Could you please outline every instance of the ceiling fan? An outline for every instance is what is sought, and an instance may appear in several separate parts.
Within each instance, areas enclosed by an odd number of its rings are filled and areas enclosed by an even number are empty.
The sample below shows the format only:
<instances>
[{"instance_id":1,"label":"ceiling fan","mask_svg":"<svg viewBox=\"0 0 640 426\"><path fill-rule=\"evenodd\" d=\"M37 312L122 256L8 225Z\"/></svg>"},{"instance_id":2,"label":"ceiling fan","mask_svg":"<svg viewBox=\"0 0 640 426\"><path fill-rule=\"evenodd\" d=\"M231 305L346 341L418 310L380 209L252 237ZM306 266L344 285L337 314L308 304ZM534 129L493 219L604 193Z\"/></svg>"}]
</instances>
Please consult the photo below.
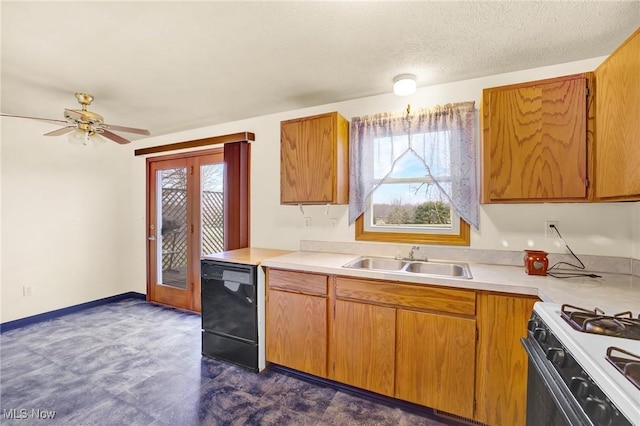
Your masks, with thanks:
<instances>
[{"instance_id":1,"label":"ceiling fan","mask_svg":"<svg viewBox=\"0 0 640 426\"><path fill-rule=\"evenodd\" d=\"M82 107L80 110L72 109L65 109L64 114L65 120L43 118L15 115L0 113L1 116L32 119L59 124L62 123L67 126L44 134L46 136L57 136L73 132L69 137L70 141L84 144L92 140L92 136L96 135L100 135L112 140L120 144L127 144L131 141L112 132L111 130L145 135L150 135L149 130L115 125L104 123L103 117L96 113L87 110L87 106L91 104L94 99L92 95L84 93L75 93L75 97Z\"/></svg>"}]
</instances>

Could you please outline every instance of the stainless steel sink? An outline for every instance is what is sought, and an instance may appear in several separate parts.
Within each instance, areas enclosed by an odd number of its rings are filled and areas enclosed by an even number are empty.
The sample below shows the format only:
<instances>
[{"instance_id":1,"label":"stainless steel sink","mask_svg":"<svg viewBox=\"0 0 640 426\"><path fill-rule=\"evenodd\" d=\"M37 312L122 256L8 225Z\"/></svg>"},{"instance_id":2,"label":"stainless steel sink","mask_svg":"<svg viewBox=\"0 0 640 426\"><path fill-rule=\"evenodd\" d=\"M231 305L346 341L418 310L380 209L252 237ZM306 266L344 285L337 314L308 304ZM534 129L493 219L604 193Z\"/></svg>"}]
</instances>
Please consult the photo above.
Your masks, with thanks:
<instances>
[{"instance_id":1,"label":"stainless steel sink","mask_svg":"<svg viewBox=\"0 0 640 426\"><path fill-rule=\"evenodd\" d=\"M356 269L369 269L380 270L397 271L402 269L406 265L405 261L388 258L370 257L362 257L344 266L345 267Z\"/></svg>"},{"instance_id":2,"label":"stainless steel sink","mask_svg":"<svg viewBox=\"0 0 640 426\"><path fill-rule=\"evenodd\" d=\"M434 275L457 277L472 278L467 264L457 263L433 262L411 262L406 266L405 270L410 273Z\"/></svg>"},{"instance_id":3,"label":"stainless steel sink","mask_svg":"<svg viewBox=\"0 0 640 426\"><path fill-rule=\"evenodd\" d=\"M431 261L419 261L369 256L363 256L342 266L345 268L373 270L392 273L432 276L461 278L468 279L472 278L471 272L468 264L459 262Z\"/></svg>"}]
</instances>

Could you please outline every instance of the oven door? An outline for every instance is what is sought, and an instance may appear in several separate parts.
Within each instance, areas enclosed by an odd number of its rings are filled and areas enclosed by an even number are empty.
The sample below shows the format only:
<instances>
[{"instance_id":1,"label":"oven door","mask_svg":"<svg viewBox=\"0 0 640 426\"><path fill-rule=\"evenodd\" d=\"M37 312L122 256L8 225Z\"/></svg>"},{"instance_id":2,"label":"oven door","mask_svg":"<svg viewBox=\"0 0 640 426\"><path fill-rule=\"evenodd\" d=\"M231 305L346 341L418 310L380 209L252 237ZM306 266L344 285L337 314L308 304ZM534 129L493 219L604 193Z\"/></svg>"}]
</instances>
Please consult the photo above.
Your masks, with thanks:
<instances>
[{"instance_id":1,"label":"oven door","mask_svg":"<svg viewBox=\"0 0 640 426\"><path fill-rule=\"evenodd\" d=\"M586 417L579 404L551 363L546 357L542 349L534 339L530 338L521 340L528 355L527 407L527 426L593 426L592 422Z\"/></svg>"}]
</instances>

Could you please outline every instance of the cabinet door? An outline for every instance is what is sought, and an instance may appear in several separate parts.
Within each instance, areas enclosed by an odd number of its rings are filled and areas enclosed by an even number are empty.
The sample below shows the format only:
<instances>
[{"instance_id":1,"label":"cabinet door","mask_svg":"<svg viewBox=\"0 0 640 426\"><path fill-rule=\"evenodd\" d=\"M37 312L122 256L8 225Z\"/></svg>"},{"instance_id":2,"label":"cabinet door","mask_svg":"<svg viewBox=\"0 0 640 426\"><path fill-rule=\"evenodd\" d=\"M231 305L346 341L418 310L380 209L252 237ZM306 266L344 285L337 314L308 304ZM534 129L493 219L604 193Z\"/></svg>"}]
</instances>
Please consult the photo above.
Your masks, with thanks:
<instances>
[{"instance_id":1,"label":"cabinet door","mask_svg":"<svg viewBox=\"0 0 640 426\"><path fill-rule=\"evenodd\" d=\"M348 163L349 141L349 122L337 112L324 114L281 122L281 204L348 204L349 168Z\"/></svg>"},{"instance_id":2,"label":"cabinet door","mask_svg":"<svg viewBox=\"0 0 640 426\"><path fill-rule=\"evenodd\" d=\"M595 187L596 197L600 199L618 200L640 200L640 107L640 28L633 35L596 69L596 157L595 164L596 170Z\"/></svg>"},{"instance_id":3,"label":"cabinet door","mask_svg":"<svg viewBox=\"0 0 640 426\"><path fill-rule=\"evenodd\" d=\"M333 379L340 382L389 396L394 396L395 342L395 315L396 309L353 302L338 300L335 303L335 316L333 324L333 336L334 366Z\"/></svg>"},{"instance_id":4,"label":"cabinet door","mask_svg":"<svg viewBox=\"0 0 640 426\"><path fill-rule=\"evenodd\" d=\"M334 172L333 141L335 137L334 117L329 114L316 117L285 122L281 123L281 203L333 203L333 180Z\"/></svg>"},{"instance_id":5,"label":"cabinet door","mask_svg":"<svg viewBox=\"0 0 640 426\"><path fill-rule=\"evenodd\" d=\"M552 201L586 200L587 193L587 76L582 74L534 82L487 89L483 90L483 202Z\"/></svg>"},{"instance_id":6,"label":"cabinet door","mask_svg":"<svg viewBox=\"0 0 640 426\"><path fill-rule=\"evenodd\" d=\"M272 290L268 291L266 326L266 360L277 364L322 377L327 377L327 298Z\"/></svg>"},{"instance_id":7,"label":"cabinet door","mask_svg":"<svg viewBox=\"0 0 640 426\"><path fill-rule=\"evenodd\" d=\"M411 311L398 309L397 317L396 398L428 406L442 411L468 418L473 418L474 410L475 356L476 327L474 319Z\"/></svg>"},{"instance_id":8,"label":"cabinet door","mask_svg":"<svg viewBox=\"0 0 640 426\"><path fill-rule=\"evenodd\" d=\"M477 363L478 379L476 420L486 424L501 426L524 426L526 422L526 400L528 359L520 339L527 336L526 324L537 298L518 297L495 294L478 294L478 323L480 331L478 346L478 359Z\"/></svg>"}]
</instances>

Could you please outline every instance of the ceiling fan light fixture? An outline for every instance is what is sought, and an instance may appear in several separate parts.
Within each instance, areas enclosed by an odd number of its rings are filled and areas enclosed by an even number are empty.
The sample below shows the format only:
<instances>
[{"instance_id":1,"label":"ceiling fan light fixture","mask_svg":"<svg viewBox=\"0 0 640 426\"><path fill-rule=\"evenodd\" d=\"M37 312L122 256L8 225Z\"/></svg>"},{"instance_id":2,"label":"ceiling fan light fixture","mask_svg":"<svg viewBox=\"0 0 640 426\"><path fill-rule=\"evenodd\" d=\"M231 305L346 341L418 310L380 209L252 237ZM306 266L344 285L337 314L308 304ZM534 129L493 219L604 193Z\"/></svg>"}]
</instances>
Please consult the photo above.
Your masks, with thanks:
<instances>
[{"instance_id":1,"label":"ceiling fan light fixture","mask_svg":"<svg viewBox=\"0 0 640 426\"><path fill-rule=\"evenodd\" d=\"M90 139L94 147L95 148L99 147L107 142L107 140L99 134L95 133L90 135Z\"/></svg>"},{"instance_id":2,"label":"ceiling fan light fixture","mask_svg":"<svg viewBox=\"0 0 640 426\"><path fill-rule=\"evenodd\" d=\"M393 81L394 81L393 90L394 94L398 96L406 96L415 93L417 85L416 84L416 76L412 74L403 74L395 77Z\"/></svg>"},{"instance_id":3,"label":"ceiling fan light fixture","mask_svg":"<svg viewBox=\"0 0 640 426\"><path fill-rule=\"evenodd\" d=\"M86 131L79 128L68 134L68 140L70 144L77 145L86 145L92 141L92 136L89 131Z\"/></svg>"},{"instance_id":4,"label":"ceiling fan light fixture","mask_svg":"<svg viewBox=\"0 0 640 426\"><path fill-rule=\"evenodd\" d=\"M94 146L100 145L108 139L119 144L129 144L131 141L113 132L113 131L133 133L148 136L151 134L149 130L145 129L122 126L104 123L103 117L97 113L87 110L87 106L93 101L93 96L85 93L76 93L76 99L82 105L82 110L70 109L65 108L64 113L65 120L53 119L0 113L0 116L37 120L54 123L60 125L64 125L64 127L45 133L44 136L59 136L67 134L68 140L71 144L80 145L86 145L91 142Z\"/></svg>"}]
</instances>

